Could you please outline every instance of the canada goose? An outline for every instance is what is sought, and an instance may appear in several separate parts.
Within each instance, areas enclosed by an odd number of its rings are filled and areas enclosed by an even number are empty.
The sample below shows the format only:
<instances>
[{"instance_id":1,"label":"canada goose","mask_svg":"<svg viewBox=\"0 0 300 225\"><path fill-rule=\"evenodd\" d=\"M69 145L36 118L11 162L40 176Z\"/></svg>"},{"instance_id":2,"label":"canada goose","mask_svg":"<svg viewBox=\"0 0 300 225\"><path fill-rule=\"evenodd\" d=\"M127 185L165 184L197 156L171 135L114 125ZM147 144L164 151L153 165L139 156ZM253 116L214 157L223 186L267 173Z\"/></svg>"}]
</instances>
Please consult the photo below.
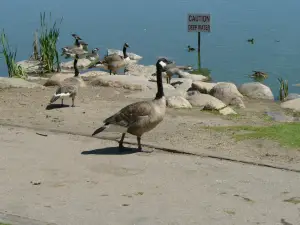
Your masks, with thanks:
<instances>
[{"instance_id":1,"label":"canada goose","mask_svg":"<svg viewBox=\"0 0 300 225\"><path fill-rule=\"evenodd\" d=\"M127 54L127 48L130 47L128 43L124 43L123 48L123 56L121 56L116 53L109 55L105 56L103 60L96 63L94 66L95 67L100 64L100 65L104 66L104 68L110 71L110 76L112 72L115 74L116 74L118 69L125 67L128 61L130 61L130 59Z\"/></svg>"},{"instance_id":2,"label":"canada goose","mask_svg":"<svg viewBox=\"0 0 300 225\"><path fill-rule=\"evenodd\" d=\"M188 51L191 52L191 51L195 51L195 48L194 48L189 45L186 47L188 47Z\"/></svg>"},{"instance_id":3,"label":"canada goose","mask_svg":"<svg viewBox=\"0 0 300 225\"><path fill-rule=\"evenodd\" d=\"M91 53L86 54L85 58L89 59L91 61L99 60L99 53L98 55L99 48L94 48Z\"/></svg>"},{"instance_id":4,"label":"canada goose","mask_svg":"<svg viewBox=\"0 0 300 225\"><path fill-rule=\"evenodd\" d=\"M163 119L165 114L166 108L166 100L164 96L163 86L162 79L162 72L164 72L167 65L171 63L171 62L164 58L160 58L156 63L157 87L157 93L155 99L148 101L142 101L130 104L123 108L115 114L109 117L103 121L104 125L94 131L93 136L105 130L110 131L114 130L114 126L120 132L122 132L122 136L119 144L119 148L122 149L125 136L126 132L136 136L137 136L138 150L142 152L141 142L141 138L144 133L149 131L156 127Z\"/></svg>"},{"instance_id":5,"label":"canada goose","mask_svg":"<svg viewBox=\"0 0 300 225\"><path fill-rule=\"evenodd\" d=\"M64 105L63 102L64 98L68 98L66 97L72 98L72 107L75 107L74 102L75 102L75 98L77 95L80 83L78 75L79 74L78 72L77 76L75 72L75 76L70 78L68 78L62 82L50 100L50 104L54 103L56 100L61 99L61 103L62 107Z\"/></svg>"},{"instance_id":6,"label":"canada goose","mask_svg":"<svg viewBox=\"0 0 300 225\"><path fill-rule=\"evenodd\" d=\"M62 54L61 54L62 56L65 55L68 57L69 57L69 54L73 52L73 51L78 49L87 51L87 48L88 44L83 41L82 40L78 35L74 34L71 35L75 38L75 44L72 46L66 46L62 48Z\"/></svg>"}]
</instances>

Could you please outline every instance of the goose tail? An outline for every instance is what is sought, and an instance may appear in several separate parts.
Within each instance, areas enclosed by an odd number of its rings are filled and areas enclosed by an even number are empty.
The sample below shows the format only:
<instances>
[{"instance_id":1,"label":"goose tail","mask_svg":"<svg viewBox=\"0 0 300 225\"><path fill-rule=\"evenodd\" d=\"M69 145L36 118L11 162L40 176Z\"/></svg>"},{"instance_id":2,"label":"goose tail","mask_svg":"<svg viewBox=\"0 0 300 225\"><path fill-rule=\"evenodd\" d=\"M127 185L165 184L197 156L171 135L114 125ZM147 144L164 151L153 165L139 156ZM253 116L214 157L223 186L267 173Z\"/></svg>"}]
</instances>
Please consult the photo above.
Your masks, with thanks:
<instances>
[{"instance_id":1,"label":"goose tail","mask_svg":"<svg viewBox=\"0 0 300 225\"><path fill-rule=\"evenodd\" d=\"M50 99L50 103L52 103L56 101L57 100L62 97L62 98L67 97L68 97L72 94L70 93L60 93L58 94L54 94L52 98Z\"/></svg>"},{"instance_id":2,"label":"goose tail","mask_svg":"<svg viewBox=\"0 0 300 225\"><path fill-rule=\"evenodd\" d=\"M50 103L52 103L59 99L60 97L61 96L52 95L54 96L50 99Z\"/></svg>"},{"instance_id":3,"label":"goose tail","mask_svg":"<svg viewBox=\"0 0 300 225\"><path fill-rule=\"evenodd\" d=\"M109 123L105 123L103 126L95 130L93 134L91 135L93 136L103 131L109 127Z\"/></svg>"}]
</instances>

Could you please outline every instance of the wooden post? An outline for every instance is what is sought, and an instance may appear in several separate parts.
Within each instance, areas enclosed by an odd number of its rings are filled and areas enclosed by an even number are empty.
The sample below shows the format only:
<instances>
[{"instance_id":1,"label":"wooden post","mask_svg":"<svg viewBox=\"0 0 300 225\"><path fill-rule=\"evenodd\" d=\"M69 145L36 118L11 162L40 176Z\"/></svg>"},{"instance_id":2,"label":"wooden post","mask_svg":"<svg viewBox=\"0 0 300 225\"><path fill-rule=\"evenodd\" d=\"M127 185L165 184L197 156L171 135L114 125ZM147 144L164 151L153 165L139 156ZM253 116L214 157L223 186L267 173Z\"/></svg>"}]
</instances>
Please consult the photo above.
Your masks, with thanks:
<instances>
[{"instance_id":1,"label":"wooden post","mask_svg":"<svg viewBox=\"0 0 300 225\"><path fill-rule=\"evenodd\" d=\"M201 35L199 31L198 34L198 71L200 71L201 65L201 60L200 49L201 39Z\"/></svg>"}]
</instances>

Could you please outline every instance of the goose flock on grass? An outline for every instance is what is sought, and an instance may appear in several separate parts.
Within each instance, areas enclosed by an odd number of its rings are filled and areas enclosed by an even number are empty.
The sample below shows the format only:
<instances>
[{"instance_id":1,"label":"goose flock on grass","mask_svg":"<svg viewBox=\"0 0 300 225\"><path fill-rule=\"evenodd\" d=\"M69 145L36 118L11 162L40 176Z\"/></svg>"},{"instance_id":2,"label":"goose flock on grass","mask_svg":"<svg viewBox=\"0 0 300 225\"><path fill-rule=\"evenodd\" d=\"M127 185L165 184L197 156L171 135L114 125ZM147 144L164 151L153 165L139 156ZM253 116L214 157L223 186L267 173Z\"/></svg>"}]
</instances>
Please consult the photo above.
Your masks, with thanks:
<instances>
[{"instance_id":1,"label":"goose flock on grass","mask_svg":"<svg viewBox=\"0 0 300 225\"><path fill-rule=\"evenodd\" d=\"M128 105L121 109L119 111L105 119L100 127L93 132L92 136L104 131L112 132L118 132L123 133L119 142L119 148L121 152L124 148L123 143L126 133L127 133L137 136L138 151L143 152L152 152L143 150L141 144L141 138L143 134L155 128L164 118L166 110L166 100L164 94L162 77L162 73L176 67L173 61L168 60L164 57L162 57L157 60L156 67L156 74L157 92L155 97L153 100L136 102ZM87 49L87 43L83 42L81 38L78 35L74 34L72 35L75 39L75 44L72 46L67 46L62 48L62 55L66 58L74 58L74 67L75 73L74 77L67 78L59 86L50 100L50 105L59 99L61 99L62 106L65 98L72 98L72 107L75 107L75 99L77 95L80 84L79 73L77 66L78 59L83 58L88 58L94 63L88 68L100 67L110 71L110 75L112 73L116 74L117 70L125 67L130 59L128 56L126 51L130 44L125 43L123 47L123 56L116 53L105 56L103 60L100 60L98 53L99 49L95 48L89 53Z\"/></svg>"}]
</instances>

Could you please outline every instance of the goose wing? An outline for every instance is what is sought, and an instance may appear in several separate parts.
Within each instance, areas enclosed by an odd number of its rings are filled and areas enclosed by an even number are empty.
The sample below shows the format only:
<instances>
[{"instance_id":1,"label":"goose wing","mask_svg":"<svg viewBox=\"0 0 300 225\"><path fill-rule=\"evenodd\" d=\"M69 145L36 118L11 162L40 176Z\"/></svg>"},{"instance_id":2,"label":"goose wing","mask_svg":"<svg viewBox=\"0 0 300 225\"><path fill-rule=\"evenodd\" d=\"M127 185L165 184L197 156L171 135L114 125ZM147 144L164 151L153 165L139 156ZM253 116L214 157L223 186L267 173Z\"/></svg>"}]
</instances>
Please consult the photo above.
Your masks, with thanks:
<instances>
[{"instance_id":1,"label":"goose wing","mask_svg":"<svg viewBox=\"0 0 300 225\"><path fill-rule=\"evenodd\" d=\"M153 110L150 102L144 101L141 102L139 102L131 104L123 108L118 112L112 116L104 120L105 125L106 124L112 124L124 127L128 127L142 119L149 117L149 116Z\"/></svg>"},{"instance_id":2,"label":"goose wing","mask_svg":"<svg viewBox=\"0 0 300 225\"><path fill-rule=\"evenodd\" d=\"M121 61L122 59L123 58L119 55L115 53L116 54L110 54L112 55L105 56L103 61L107 63L114 61Z\"/></svg>"}]
</instances>

